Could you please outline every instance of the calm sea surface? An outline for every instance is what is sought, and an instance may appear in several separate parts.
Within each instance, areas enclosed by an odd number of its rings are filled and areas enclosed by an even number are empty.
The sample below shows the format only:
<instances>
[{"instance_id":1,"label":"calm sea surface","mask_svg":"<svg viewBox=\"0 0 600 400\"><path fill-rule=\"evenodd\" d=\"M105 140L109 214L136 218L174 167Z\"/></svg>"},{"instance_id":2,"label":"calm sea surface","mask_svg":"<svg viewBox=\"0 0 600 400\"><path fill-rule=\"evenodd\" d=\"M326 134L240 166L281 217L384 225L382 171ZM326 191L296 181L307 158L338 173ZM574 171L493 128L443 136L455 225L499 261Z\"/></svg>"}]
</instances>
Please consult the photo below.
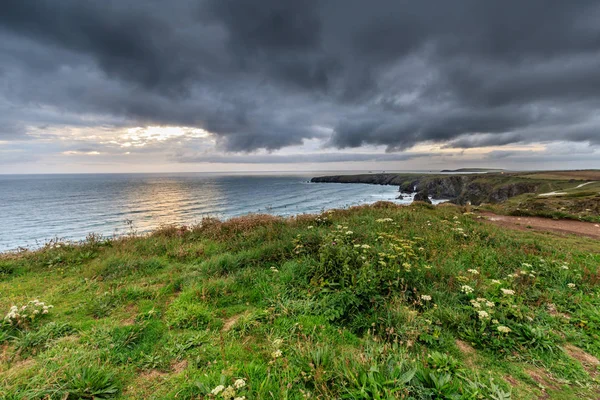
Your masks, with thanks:
<instances>
[{"instance_id":1,"label":"calm sea surface","mask_svg":"<svg viewBox=\"0 0 600 400\"><path fill-rule=\"evenodd\" d=\"M37 247L54 238L77 241L85 238L87 234L94 233L111 236L128 232L127 220L132 221L134 230L143 233L164 224L190 225L207 216L226 218L252 213L267 213L286 216L304 213L316 213L326 209L344 207L384 200L408 203L412 200L395 200L398 188L393 186L354 184L308 183L309 179L320 173L311 173L304 175L255 175L251 176L198 174L109 174L87 175L0 175L0 252L23 247Z\"/></svg>"}]
</instances>

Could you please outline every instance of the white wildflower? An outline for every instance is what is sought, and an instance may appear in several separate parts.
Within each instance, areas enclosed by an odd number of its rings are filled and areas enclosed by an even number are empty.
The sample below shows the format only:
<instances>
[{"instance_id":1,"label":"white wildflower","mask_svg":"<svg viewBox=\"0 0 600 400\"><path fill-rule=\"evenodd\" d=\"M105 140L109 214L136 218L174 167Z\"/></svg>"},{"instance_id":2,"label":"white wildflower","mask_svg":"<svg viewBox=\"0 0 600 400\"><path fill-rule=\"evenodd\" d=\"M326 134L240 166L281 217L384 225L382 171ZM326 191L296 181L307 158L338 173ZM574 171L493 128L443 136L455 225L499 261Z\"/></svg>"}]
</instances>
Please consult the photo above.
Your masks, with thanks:
<instances>
[{"instance_id":1,"label":"white wildflower","mask_svg":"<svg viewBox=\"0 0 600 400\"><path fill-rule=\"evenodd\" d=\"M576 284L572 283L568 283L567 285L569 288L574 289L576 286Z\"/></svg>"},{"instance_id":2,"label":"white wildflower","mask_svg":"<svg viewBox=\"0 0 600 400\"><path fill-rule=\"evenodd\" d=\"M512 331L509 327L501 325L500 324L497 328L498 331L502 333L510 333Z\"/></svg>"},{"instance_id":3,"label":"white wildflower","mask_svg":"<svg viewBox=\"0 0 600 400\"><path fill-rule=\"evenodd\" d=\"M478 271L475 269L469 269L466 271L474 275L479 275L479 271Z\"/></svg>"},{"instance_id":4,"label":"white wildflower","mask_svg":"<svg viewBox=\"0 0 600 400\"><path fill-rule=\"evenodd\" d=\"M466 294L469 294L473 292L474 290L473 288L467 285L462 285L461 287L461 291Z\"/></svg>"},{"instance_id":5,"label":"white wildflower","mask_svg":"<svg viewBox=\"0 0 600 400\"><path fill-rule=\"evenodd\" d=\"M346 233L344 234L348 235L352 235L353 233L353 231L346 231Z\"/></svg>"},{"instance_id":6,"label":"white wildflower","mask_svg":"<svg viewBox=\"0 0 600 400\"><path fill-rule=\"evenodd\" d=\"M478 310L478 317L481 319L485 319L489 318L489 314L485 311L484 310L480 310L479 312Z\"/></svg>"},{"instance_id":7,"label":"white wildflower","mask_svg":"<svg viewBox=\"0 0 600 400\"><path fill-rule=\"evenodd\" d=\"M234 387L238 389L242 388L247 385L244 379L237 379L234 383Z\"/></svg>"},{"instance_id":8,"label":"white wildflower","mask_svg":"<svg viewBox=\"0 0 600 400\"><path fill-rule=\"evenodd\" d=\"M222 392L225 388L223 385L218 385L218 386L214 388L211 392L211 394L216 395L217 395Z\"/></svg>"},{"instance_id":9,"label":"white wildflower","mask_svg":"<svg viewBox=\"0 0 600 400\"><path fill-rule=\"evenodd\" d=\"M229 400L234 398L235 396L235 389L231 386L229 386L222 392L222 396L224 400L225 399Z\"/></svg>"},{"instance_id":10,"label":"white wildflower","mask_svg":"<svg viewBox=\"0 0 600 400\"><path fill-rule=\"evenodd\" d=\"M431 301L432 299L433 298L429 295L422 295L420 296L422 300L427 301Z\"/></svg>"},{"instance_id":11,"label":"white wildflower","mask_svg":"<svg viewBox=\"0 0 600 400\"><path fill-rule=\"evenodd\" d=\"M482 305L478 302L474 300L472 300L470 301L473 307L476 308L480 308L481 306Z\"/></svg>"},{"instance_id":12,"label":"white wildflower","mask_svg":"<svg viewBox=\"0 0 600 400\"><path fill-rule=\"evenodd\" d=\"M501 288L502 293L505 295L514 295L515 293L515 291L510 289Z\"/></svg>"},{"instance_id":13,"label":"white wildflower","mask_svg":"<svg viewBox=\"0 0 600 400\"><path fill-rule=\"evenodd\" d=\"M282 356L282 351L278 349L278 350L275 351L271 354L273 358L278 358Z\"/></svg>"}]
</instances>

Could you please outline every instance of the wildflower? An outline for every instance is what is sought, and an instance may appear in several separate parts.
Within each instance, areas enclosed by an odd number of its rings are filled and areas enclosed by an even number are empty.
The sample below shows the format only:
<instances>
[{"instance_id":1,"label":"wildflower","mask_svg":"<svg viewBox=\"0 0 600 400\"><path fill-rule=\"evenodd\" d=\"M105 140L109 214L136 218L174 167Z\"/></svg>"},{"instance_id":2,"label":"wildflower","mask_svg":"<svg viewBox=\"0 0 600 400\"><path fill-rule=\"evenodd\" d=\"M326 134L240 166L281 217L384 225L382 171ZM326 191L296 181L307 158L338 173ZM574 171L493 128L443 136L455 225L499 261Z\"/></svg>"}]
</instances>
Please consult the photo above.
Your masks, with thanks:
<instances>
[{"instance_id":1,"label":"wildflower","mask_svg":"<svg viewBox=\"0 0 600 400\"><path fill-rule=\"evenodd\" d=\"M495 302L487 301L485 303L488 308L490 308L494 307L495 304L493 303Z\"/></svg>"},{"instance_id":2,"label":"wildflower","mask_svg":"<svg viewBox=\"0 0 600 400\"><path fill-rule=\"evenodd\" d=\"M433 298L429 295L422 295L420 296L422 300L427 301L431 301L432 299Z\"/></svg>"},{"instance_id":3,"label":"wildflower","mask_svg":"<svg viewBox=\"0 0 600 400\"><path fill-rule=\"evenodd\" d=\"M279 272L277 268L273 267L270 267L270 270L275 273Z\"/></svg>"},{"instance_id":4,"label":"wildflower","mask_svg":"<svg viewBox=\"0 0 600 400\"><path fill-rule=\"evenodd\" d=\"M272 343L274 345L272 346L278 347L282 345L283 343L283 339L279 338L275 339L274 339Z\"/></svg>"},{"instance_id":5,"label":"wildflower","mask_svg":"<svg viewBox=\"0 0 600 400\"><path fill-rule=\"evenodd\" d=\"M527 263L522 263L522 266L525 267L531 268L532 266L531 264Z\"/></svg>"},{"instance_id":6,"label":"wildflower","mask_svg":"<svg viewBox=\"0 0 600 400\"><path fill-rule=\"evenodd\" d=\"M311 225L312 226L308 226L308 229L312 229L315 228Z\"/></svg>"},{"instance_id":7,"label":"wildflower","mask_svg":"<svg viewBox=\"0 0 600 400\"><path fill-rule=\"evenodd\" d=\"M281 349L280 351L279 349L275 351L271 354L273 358L278 358L282 356L282 354Z\"/></svg>"},{"instance_id":8,"label":"wildflower","mask_svg":"<svg viewBox=\"0 0 600 400\"><path fill-rule=\"evenodd\" d=\"M216 395L217 395L222 392L225 388L223 385L218 385L218 386L214 388L211 392L211 394Z\"/></svg>"},{"instance_id":9,"label":"wildflower","mask_svg":"<svg viewBox=\"0 0 600 400\"><path fill-rule=\"evenodd\" d=\"M234 398L235 396L235 390L232 386L228 386L222 393L222 397L229 400Z\"/></svg>"},{"instance_id":10,"label":"wildflower","mask_svg":"<svg viewBox=\"0 0 600 400\"><path fill-rule=\"evenodd\" d=\"M512 331L509 327L501 325L500 324L497 328L498 331L502 333L510 333Z\"/></svg>"},{"instance_id":11,"label":"wildflower","mask_svg":"<svg viewBox=\"0 0 600 400\"><path fill-rule=\"evenodd\" d=\"M573 289L577 286L573 283L568 283L567 285L569 288Z\"/></svg>"},{"instance_id":12,"label":"wildflower","mask_svg":"<svg viewBox=\"0 0 600 400\"><path fill-rule=\"evenodd\" d=\"M566 265L564 265L560 267L564 270L569 270L569 267Z\"/></svg>"},{"instance_id":13,"label":"wildflower","mask_svg":"<svg viewBox=\"0 0 600 400\"><path fill-rule=\"evenodd\" d=\"M235 397L234 400L245 400L246 398L245 396L241 396L239 397Z\"/></svg>"},{"instance_id":14,"label":"wildflower","mask_svg":"<svg viewBox=\"0 0 600 400\"><path fill-rule=\"evenodd\" d=\"M361 248L366 249L370 249L371 247L371 246L367 244L363 244L361 247Z\"/></svg>"},{"instance_id":15,"label":"wildflower","mask_svg":"<svg viewBox=\"0 0 600 400\"><path fill-rule=\"evenodd\" d=\"M510 289L501 288L502 293L505 295L514 295L515 293L515 291Z\"/></svg>"},{"instance_id":16,"label":"wildflower","mask_svg":"<svg viewBox=\"0 0 600 400\"><path fill-rule=\"evenodd\" d=\"M478 317L481 319L485 319L489 318L489 314L485 311L483 310L479 311L478 312Z\"/></svg>"},{"instance_id":17,"label":"wildflower","mask_svg":"<svg viewBox=\"0 0 600 400\"><path fill-rule=\"evenodd\" d=\"M470 301L473 307L476 308L480 308L481 306L482 305L478 302L474 300L472 300Z\"/></svg>"},{"instance_id":18,"label":"wildflower","mask_svg":"<svg viewBox=\"0 0 600 400\"><path fill-rule=\"evenodd\" d=\"M466 271L474 275L479 275L479 271L478 271L475 269L469 269Z\"/></svg>"},{"instance_id":19,"label":"wildflower","mask_svg":"<svg viewBox=\"0 0 600 400\"><path fill-rule=\"evenodd\" d=\"M354 244L355 249L356 248L361 247L361 245L359 244Z\"/></svg>"},{"instance_id":20,"label":"wildflower","mask_svg":"<svg viewBox=\"0 0 600 400\"><path fill-rule=\"evenodd\" d=\"M243 388L246 384L245 380L243 379L237 379L234 383L234 387L238 389Z\"/></svg>"},{"instance_id":21,"label":"wildflower","mask_svg":"<svg viewBox=\"0 0 600 400\"><path fill-rule=\"evenodd\" d=\"M501 284L502 282L500 280L496 279L492 279L491 282L494 284Z\"/></svg>"},{"instance_id":22,"label":"wildflower","mask_svg":"<svg viewBox=\"0 0 600 400\"><path fill-rule=\"evenodd\" d=\"M473 292L474 290L473 288L467 285L462 285L461 287L461 291L466 294L469 294Z\"/></svg>"},{"instance_id":23,"label":"wildflower","mask_svg":"<svg viewBox=\"0 0 600 400\"><path fill-rule=\"evenodd\" d=\"M493 319L492 322L493 324L497 324L500 322L496 319Z\"/></svg>"},{"instance_id":24,"label":"wildflower","mask_svg":"<svg viewBox=\"0 0 600 400\"><path fill-rule=\"evenodd\" d=\"M348 231L344 234L348 235L352 235L353 233L353 231Z\"/></svg>"}]
</instances>

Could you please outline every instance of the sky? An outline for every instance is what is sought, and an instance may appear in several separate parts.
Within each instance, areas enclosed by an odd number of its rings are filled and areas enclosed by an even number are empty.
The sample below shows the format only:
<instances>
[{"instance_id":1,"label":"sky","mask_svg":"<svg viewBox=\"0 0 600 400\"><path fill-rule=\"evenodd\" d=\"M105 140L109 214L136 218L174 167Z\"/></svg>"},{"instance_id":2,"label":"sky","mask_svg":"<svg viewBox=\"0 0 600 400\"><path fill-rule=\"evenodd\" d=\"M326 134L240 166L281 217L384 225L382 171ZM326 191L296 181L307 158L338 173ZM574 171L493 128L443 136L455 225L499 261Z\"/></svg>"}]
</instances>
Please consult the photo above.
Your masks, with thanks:
<instances>
[{"instance_id":1,"label":"sky","mask_svg":"<svg viewBox=\"0 0 600 400\"><path fill-rule=\"evenodd\" d=\"M516 170L600 168L600 2L583 0L459 0L449 1L417 0L253 0L2 0L0 7L0 173L372 170L431 170L467 167L503 168Z\"/></svg>"}]
</instances>

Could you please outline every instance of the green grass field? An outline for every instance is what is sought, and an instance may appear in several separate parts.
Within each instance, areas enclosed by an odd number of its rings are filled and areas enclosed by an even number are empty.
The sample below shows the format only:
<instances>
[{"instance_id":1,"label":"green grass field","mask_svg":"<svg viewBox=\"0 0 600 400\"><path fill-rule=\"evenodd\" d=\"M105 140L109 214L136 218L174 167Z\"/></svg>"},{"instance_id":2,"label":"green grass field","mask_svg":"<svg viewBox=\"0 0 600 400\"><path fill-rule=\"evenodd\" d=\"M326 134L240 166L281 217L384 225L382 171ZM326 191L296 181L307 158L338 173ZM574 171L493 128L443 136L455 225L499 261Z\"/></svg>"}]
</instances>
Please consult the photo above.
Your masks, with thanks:
<instances>
[{"instance_id":1,"label":"green grass field","mask_svg":"<svg viewBox=\"0 0 600 400\"><path fill-rule=\"evenodd\" d=\"M0 256L0 385L1 399L506 399L599 399L598 367L600 354L600 242L589 239L505 230L482 221L458 207L417 205L402 207L383 203L286 220L267 216L253 216L222 222L207 220L200 226L185 228L166 227L149 236L106 241L92 235L81 245L52 243L40 251Z\"/></svg>"}]
</instances>

